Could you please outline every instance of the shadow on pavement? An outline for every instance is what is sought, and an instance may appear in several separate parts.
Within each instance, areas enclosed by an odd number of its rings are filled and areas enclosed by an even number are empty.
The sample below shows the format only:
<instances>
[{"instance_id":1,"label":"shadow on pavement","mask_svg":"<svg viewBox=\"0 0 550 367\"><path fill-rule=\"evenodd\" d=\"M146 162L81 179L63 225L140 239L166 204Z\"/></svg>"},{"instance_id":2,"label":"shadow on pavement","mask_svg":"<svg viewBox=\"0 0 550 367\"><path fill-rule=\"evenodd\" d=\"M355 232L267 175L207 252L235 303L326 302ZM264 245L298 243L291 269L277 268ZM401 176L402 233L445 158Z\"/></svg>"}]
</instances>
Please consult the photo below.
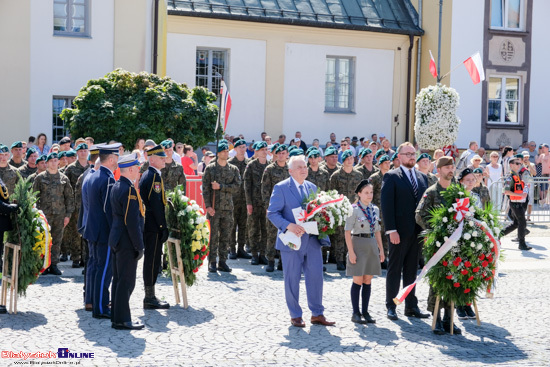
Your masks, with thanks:
<instances>
[{"instance_id":1,"label":"shadow on pavement","mask_svg":"<svg viewBox=\"0 0 550 367\"><path fill-rule=\"evenodd\" d=\"M40 275L35 284L39 284L42 286L48 286L55 285L72 281L72 280L66 278L62 275L63 276L57 276L49 274L45 275Z\"/></svg>"},{"instance_id":2,"label":"shadow on pavement","mask_svg":"<svg viewBox=\"0 0 550 367\"><path fill-rule=\"evenodd\" d=\"M16 314L6 314L1 316L2 322L0 327L13 330L21 330L28 331L34 328L39 326L46 325L47 321L46 317L42 314L30 311L25 312L19 312Z\"/></svg>"},{"instance_id":3,"label":"shadow on pavement","mask_svg":"<svg viewBox=\"0 0 550 367\"><path fill-rule=\"evenodd\" d=\"M371 324L363 325L355 324L355 330L362 339L368 342L374 342L379 344L383 344L387 346L393 346L397 344L395 341L399 339L396 332L392 330L382 327L376 326L376 324Z\"/></svg>"},{"instance_id":4,"label":"shadow on pavement","mask_svg":"<svg viewBox=\"0 0 550 367\"><path fill-rule=\"evenodd\" d=\"M205 323L209 322L215 318L212 312L204 308L194 308L190 306L186 309L180 305L172 306L168 314L167 320L175 322L180 326L191 327Z\"/></svg>"},{"instance_id":5,"label":"shadow on pavement","mask_svg":"<svg viewBox=\"0 0 550 367\"><path fill-rule=\"evenodd\" d=\"M279 344L283 347L286 347L290 349L301 350L306 350L309 352L321 355L333 352L341 352L345 350L362 350L365 348L357 344L341 346L341 337L331 334L330 330L333 329L336 333L338 329L330 327L326 327L321 325L311 325L309 332L309 334L305 329L289 326L289 333L284 337L288 340ZM305 323L309 324L308 319Z\"/></svg>"}]
</instances>

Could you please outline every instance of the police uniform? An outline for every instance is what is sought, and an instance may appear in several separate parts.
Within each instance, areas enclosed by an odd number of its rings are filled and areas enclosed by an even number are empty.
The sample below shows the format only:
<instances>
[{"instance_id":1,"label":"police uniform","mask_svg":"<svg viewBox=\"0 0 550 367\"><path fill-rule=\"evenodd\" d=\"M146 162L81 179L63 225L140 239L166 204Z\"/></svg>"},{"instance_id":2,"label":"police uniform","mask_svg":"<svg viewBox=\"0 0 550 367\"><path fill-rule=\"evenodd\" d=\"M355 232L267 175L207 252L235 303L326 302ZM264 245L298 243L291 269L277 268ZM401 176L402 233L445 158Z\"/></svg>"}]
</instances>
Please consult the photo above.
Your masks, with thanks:
<instances>
[{"instance_id":1,"label":"police uniform","mask_svg":"<svg viewBox=\"0 0 550 367\"><path fill-rule=\"evenodd\" d=\"M266 213L267 208L262 197L262 178L265 170L269 163L268 162L262 163L257 159L253 159L246 168L243 176L246 205L253 205L252 214L248 215L247 221L247 225L249 236L252 255L251 265L259 265L259 257L265 257L266 245L267 244Z\"/></svg>"},{"instance_id":2,"label":"police uniform","mask_svg":"<svg viewBox=\"0 0 550 367\"><path fill-rule=\"evenodd\" d=\"M122 175L119 180L114 184L110 198L113 218L108 244L112 251L113 277L111 293L112 297L112 327L116 329L140 329L145 326L140 323L132 323L129 302L132 293L135 287L137 263L144 253L143 232L145 211L139 194L131 181ZM140 165L135 153L119 158L118 163L120 169Z\"/></svg>"},{"instance_id":3,"label":"police uniform","mask_svg":"<svg viewBox=\"0 0 550 367\"><path fill-rule=\"evenodd\" d=\"M246 253L244 249L245 243L248 243L247 228L247 216L246 201L243 178L245 170L250 161L245 155L244 159L241 161L235 156L229 159L228 163L233 165L238 168L241 179L241 184L238 191L233 196L233 202L234 206L233 213L233 225L229 243L230 258L235 259L238 257L249 259L252 257ZM246 141L241 139L236 142L234 146L246 145Z\"/></svg>"},{"instance_id":4,"label":"police uniform","mask_svg":"<svg viewBox=\"0 0 550 367\"><path fill-rule=\"evenodd\" d=\"M143 303L145 309L165 309L170 307L169 303L159 300L155 295L155 287L162 257L163 244L168 238L168 231L165 214L166 199L163 179L161 173L161 171L149 165L148 169L143 174L139 183L139 188L141 197L146 209L143 239L145 250L143 269L143 274L145 290L145 297ZM162 157L166 157L163 147L160 144L146 151L149 158L153 155Z\"/></svg>"},{"instance_id":5,"label":"police uniform","mask_svg":"<svg viewBox=\"0 0 550 367\"><path fill-rule=\"evenodd\" d=\"M512 191L515 195L509 195L510 203L509 217L514 221L506 227L502 232L502 236L504 236L516 229L518 230L519 249L524 250L530 250L531 248L525 244L526 228L527 225L525 216L526 204L527 198L523 198L520 196L523 192L527 192L527 188L524 182L521 178L519 174L513 171L505 178L504 191Z\"/></svg>"}]
</instances>

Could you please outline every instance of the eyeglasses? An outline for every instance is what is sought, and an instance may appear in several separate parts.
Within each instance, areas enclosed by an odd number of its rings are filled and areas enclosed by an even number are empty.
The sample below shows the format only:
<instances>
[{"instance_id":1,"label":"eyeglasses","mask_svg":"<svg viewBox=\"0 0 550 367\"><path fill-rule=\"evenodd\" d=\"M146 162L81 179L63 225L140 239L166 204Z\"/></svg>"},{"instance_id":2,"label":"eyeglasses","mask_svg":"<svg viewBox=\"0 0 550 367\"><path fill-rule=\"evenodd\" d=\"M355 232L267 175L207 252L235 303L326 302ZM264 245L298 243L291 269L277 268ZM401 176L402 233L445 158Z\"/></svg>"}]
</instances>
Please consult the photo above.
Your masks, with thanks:
<instances>
[{"instance_id":1,"label":"eyeglasses","mask_svg":"<svg viewBox=\"0 0 550 367\"><path fill-rule=\"evenodd\" d=\"M413 157L417 154L415 153L399 153L399 155L402 155L406 157Z\"/></svg>"}]
</instances>

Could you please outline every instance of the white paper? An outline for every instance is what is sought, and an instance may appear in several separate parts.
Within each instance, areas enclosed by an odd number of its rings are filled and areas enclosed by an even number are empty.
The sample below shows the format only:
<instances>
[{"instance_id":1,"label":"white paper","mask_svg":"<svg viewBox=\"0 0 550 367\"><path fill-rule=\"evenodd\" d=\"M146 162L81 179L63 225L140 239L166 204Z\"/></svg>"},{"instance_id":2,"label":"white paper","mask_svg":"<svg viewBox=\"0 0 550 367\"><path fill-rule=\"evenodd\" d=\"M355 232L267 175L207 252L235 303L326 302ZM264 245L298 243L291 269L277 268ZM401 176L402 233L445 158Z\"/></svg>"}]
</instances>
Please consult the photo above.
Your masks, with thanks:
<instances>
[{"instance_id":1,"label":"white paper","mask_svg":"<svg viewBox=\"0 0 550 367\"><path fill-rule=\"evenodd\" d=\"M300 224L300 226L302 226L308 234L313 235L319 235L319 233L317 223L318 222L314 221L312 222L305 222Z\"/></svg>"},{"instance_id":2,"label":"white paper","mask_svg":"<svg viewBox=\"0 0 550 367\"><path fill-rule=\"evenodd\" d=\"M286 231L285 233L281 233L280 232L279 237L283 243L285 245L289 247L294 250L299 250L301 246L301 239L297 235L290 231Z\"/></svg>"}]
</instances>

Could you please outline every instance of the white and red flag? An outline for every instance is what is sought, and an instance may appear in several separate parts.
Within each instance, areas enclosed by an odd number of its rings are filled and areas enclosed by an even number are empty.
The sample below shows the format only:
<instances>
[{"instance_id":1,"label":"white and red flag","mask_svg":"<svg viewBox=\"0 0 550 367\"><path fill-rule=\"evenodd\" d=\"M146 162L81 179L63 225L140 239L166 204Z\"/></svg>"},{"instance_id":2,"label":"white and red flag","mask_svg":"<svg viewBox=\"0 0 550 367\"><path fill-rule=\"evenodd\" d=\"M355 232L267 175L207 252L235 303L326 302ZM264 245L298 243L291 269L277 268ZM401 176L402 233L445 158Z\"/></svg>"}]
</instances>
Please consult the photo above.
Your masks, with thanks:
<instances>
[{"instance_id":1,"label":"white and red flag","mask_svg":"<svg viewBox=\"0 0 550 367\"><path fill-rule=\"evenodd\" d=\"M435 61L433 56L431 50L429 50L431 61L430 59L429 69L434 78L438 79L437 78L437 70Z\"/></svg>"},{"instance_id":2,"label":"white and red flag","mask_svg":"<svg viewBox=\"0 0 550 367\"><path fill-rule=\"evenodd\" d=\"M463 62L474 84L478 84L481 81L485 80L485 76L482 61L479 52L477 52Z\"/></svg>"},{"instance_id":3,"label":"white and red flag","mask_svg":"<svg viewBox=\"0 0 550 367\"><path fill-rule=\"evenodd\" d=\"M223 125L223 131L226 131L229 116L232 104L231 98L227 87L224 81L222 79L220 90L220 99L219 120L218 118L219 124L216 125L216 132L220 124Z\"/></svg>"}]
</instances>

